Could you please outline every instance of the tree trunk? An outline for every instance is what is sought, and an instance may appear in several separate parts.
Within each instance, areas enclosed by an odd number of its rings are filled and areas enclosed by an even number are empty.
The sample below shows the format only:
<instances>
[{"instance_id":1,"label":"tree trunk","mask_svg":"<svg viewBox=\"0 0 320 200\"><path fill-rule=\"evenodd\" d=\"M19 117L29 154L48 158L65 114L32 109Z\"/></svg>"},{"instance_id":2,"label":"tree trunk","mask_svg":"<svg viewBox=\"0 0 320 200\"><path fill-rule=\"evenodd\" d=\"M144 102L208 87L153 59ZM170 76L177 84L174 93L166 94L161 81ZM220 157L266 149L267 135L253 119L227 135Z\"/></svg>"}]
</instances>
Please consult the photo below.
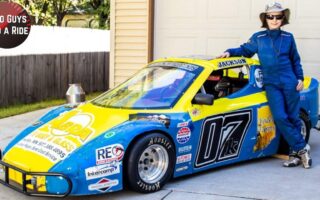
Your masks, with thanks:
<instances>
[{"instance_id":1,"label":"tree trunk","mask_svg":"<svg viewBox=\"0 0 320 200\"><path fill-rule=\"evenodd\" d=\"M62 24L63 17L65 16L65 13L61 13L57 14L57 18L56 16L57 22L57 26L61 26Z\"/></svg>"}]
</instances>

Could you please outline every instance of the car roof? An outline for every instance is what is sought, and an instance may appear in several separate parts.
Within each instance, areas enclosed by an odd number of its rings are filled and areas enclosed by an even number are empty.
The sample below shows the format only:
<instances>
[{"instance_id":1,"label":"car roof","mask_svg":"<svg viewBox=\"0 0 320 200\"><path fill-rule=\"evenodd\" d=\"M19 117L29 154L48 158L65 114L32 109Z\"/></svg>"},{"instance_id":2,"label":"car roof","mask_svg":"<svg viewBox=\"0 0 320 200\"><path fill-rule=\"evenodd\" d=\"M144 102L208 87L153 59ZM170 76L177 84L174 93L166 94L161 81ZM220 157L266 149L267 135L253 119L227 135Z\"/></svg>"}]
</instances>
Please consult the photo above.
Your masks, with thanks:
<instances>
[{"instance_id":1,"label":"car roof","mask_svg":"<svg viewBox=\"0 0 320 200\"><path fill-rule=\"evenodd\" d=\"M199 65L205 68L210 68L214 70L224 69L238 67L245 65L259 65L259 61L255 59L242 57L217 58L213 57L214 56L190 55L192 56L173 57L163 58L156 60L151 63L166 62L179 62L191 64Z\"/></svg>"}]
</instances>

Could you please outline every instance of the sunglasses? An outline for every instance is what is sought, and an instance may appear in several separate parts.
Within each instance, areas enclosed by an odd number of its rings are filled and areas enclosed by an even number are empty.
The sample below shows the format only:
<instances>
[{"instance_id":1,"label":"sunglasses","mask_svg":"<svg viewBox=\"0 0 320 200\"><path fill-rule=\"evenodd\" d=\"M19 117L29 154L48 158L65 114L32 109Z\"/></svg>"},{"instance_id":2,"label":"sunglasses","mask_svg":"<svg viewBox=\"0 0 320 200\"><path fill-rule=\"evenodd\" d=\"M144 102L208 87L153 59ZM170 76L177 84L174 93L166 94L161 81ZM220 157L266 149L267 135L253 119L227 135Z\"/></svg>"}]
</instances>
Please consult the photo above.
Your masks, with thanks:
<instances>
[{"instance_id":1,"label":"sunglasses","mask_svg":"<svg viewBox=\"0 0 320 200\"><path fill-rule=\"evenodd\" d=\"M271 20L273 20L275 18L277 20L282 20L284 17L284 15L266 15L266 19Z\"/></svg>"}]
</instances>

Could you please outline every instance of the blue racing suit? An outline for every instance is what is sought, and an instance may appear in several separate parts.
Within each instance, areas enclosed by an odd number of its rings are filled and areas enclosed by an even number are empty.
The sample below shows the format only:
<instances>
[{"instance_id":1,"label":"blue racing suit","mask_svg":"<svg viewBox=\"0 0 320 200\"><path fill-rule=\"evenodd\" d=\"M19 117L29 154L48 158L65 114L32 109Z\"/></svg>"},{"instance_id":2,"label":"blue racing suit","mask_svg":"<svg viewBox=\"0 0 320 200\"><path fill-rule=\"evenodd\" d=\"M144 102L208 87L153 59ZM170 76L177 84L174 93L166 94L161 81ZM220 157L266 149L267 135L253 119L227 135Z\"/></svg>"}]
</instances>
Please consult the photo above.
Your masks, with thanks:
<instances>
[{"instance_id":1,"label":"blue racing suit","mask_svg":"<svg viewBox=\"0 0 320 200\"><path fill-rule=\"evenodd\" d=\"M252 36L248 42L243 44L238 48L227 49L226 51L230 53L230 56L238 56L251 57L257 53L261 65L264 84L269 104L276 126L290 146L292 150L297 152L305 147L306 143L301 133L301 122L299 117L300 105L300 93L296 89L299 80L303 80L303 71L300 62L300 57L297 50L293 34L280 30L267 30L258 32L252 35Z\"/></svg>"}]
</instances>

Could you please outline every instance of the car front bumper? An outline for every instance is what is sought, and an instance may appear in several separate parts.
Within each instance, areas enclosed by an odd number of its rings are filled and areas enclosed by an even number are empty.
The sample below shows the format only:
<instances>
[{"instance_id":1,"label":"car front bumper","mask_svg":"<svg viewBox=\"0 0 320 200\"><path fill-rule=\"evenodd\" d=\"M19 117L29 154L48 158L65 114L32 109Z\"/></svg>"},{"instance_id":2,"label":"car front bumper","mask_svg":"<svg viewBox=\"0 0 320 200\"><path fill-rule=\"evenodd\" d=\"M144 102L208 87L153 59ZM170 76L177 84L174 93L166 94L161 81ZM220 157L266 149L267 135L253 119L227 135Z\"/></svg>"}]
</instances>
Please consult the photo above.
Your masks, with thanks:
<instances>
[{"instance_id":1,"label":"car front bumper","mask_svg":"<svg viewBox=\"0 0 320 200\"><path fill-rule=\"evenodd\" d=\"M28 172L11 165L7 163L2 161L2 154L0 148L0 183L19 192L23 193L30 196L34 196L57 197L66 197L71 193L72 189L72 182L69 177L61 173L43 172ZM63 192L51 192L38 190L39 184L38 179L46 180L44 182L46 187L47 181L47 179L55 179L62 180L66 183L67 187ZM18 176L20 181L16 181Z\"/></svg>"}]
</instances>

